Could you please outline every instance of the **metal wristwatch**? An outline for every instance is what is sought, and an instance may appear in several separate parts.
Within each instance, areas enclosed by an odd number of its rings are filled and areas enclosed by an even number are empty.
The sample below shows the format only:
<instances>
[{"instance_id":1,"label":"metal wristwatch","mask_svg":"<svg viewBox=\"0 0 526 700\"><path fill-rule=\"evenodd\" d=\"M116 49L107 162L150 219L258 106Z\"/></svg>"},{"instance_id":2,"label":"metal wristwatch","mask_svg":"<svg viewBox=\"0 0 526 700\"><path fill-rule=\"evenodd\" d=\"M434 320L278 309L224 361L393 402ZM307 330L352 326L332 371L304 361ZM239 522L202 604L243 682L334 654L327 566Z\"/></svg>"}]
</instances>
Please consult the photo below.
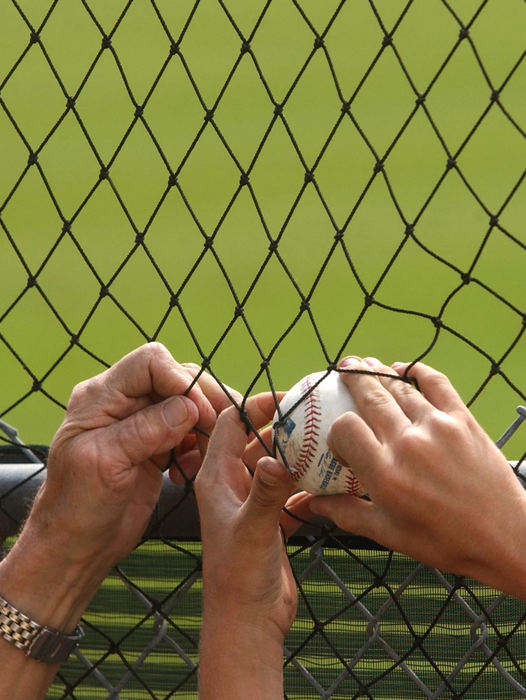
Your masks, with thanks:
<instances>
[{"instance_id":1,"label":"metal wristwatch","mask_svg":"<svg viewBox=\"0 0 526 700\"><path fill-rule=\"evenodd\" d=\"M45 626L40 625L18 610L0 595L0 636L25 652L28 657L47 663L58 663L65 661L84 635L83 629L79 626L70 634L66 634Z\"/></svg>"}]
</instances>

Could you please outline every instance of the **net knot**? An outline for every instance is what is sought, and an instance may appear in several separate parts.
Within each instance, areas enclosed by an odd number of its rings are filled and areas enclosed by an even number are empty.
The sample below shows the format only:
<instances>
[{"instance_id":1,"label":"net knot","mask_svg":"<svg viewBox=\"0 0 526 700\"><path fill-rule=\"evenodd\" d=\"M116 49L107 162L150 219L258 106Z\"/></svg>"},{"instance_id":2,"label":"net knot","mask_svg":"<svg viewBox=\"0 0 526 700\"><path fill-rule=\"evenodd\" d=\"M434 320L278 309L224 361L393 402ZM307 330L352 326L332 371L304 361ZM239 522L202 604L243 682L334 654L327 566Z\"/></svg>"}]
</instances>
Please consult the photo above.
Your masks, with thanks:
<instances>
[{"instance_id":1,"label":"net knot","mask_svg":"<svg viewBox=\"0 0 526 700\"><path fill-rule=\"evenodd\" d=\"M204 241L204 248L205 250L209 250L212 246L213 242L213 238L210 236L205 236Z\"/></svg>"},{"instance_id":2,"label":"net knot","mask_svg":"<svg viewBox=\"0 0 526 700\"><path fill-rule=\"evenodd\" d=\"M387 34L383 37L382 42L382 46L385 47L390 46L392 43L392 36L388 34Z\"/></svg>"},{"instance_id":3,"label":"net knot","mask_svg":"<svg viewBox=\"0 0 526 700\"><path fill-rule=\"evenodd\" d=\"M66 101L66 107L69 111L70 110L75 106L75 99L71 96L69 96Z\"/></svg>"},{"instance_id":4,"label":"net knot","mask_svg":"<svg viewBox=\"0 0 526 700\"><path fill-rule=\"evenodd\" d=\"M37 281L35 276L33 275L29 275L27 279L27 287L30 288L36 285Z\"/></svg>"},{"instance_id":5,"label":"net knot","mask_svg":"<svg viewBox=\"0 0 526 700\"><path fill-rule=\"evenodd\" d=\"M494 215L493 214L490 218L490 226L493 227L497 226L499 221L498 216Z\"/></svg>"},{"instance_id":6,"label":"net knot","mask_svg":"<svg viewBox=\"0 0 526 700\"><path fill-rule=\"evenodd\" d=\"M524 313L522 317L522 325L525 326L526 326L526 313Z\"/></svg>"},{"instance_id":7,"label":"net knot","mask_svg":"<svg viewBox=\"0 0 526 700\"><path fill-rule=\"evenodd\" d=\"M500 367L498 363L492 362L490 370L490 376L494 376L500 373Z\"/></svg>"},{"instance_id":8,"label":"net knot","mask_svg":"<svg viewBox=\"0 0 526 700\"><path fill-rule=\"evenodd\" d=\"M30 37L30 42L29 40L30 45L34 45L36 43L40 43L40 37L38 32L32 31L31 30Z\"/></svg>"},{"instance_id":9,"label":"net knot","mask_svg":"<svg viewBox=\"0 0 526 700\"><path fill-rule=\"evenodd\" d=\"M491 102L497 102L500 96L500 92L498 89L494 89L491 94L490 99Z\"/></svg>"},{"instance_id":10,"label":"net knot","mask_svg":"<svg viewBox=\"0 0 526 700\"><path fill-rule=\"evenodd\" d=\"M450 169L456 168L456 160L453 158L448 158L446 166L447 171L448 170L452 170Z\"/></svg>"},{"instance_id":11,"label":"net knot","mask_svg":"<svg viewBox=\"0 0 526 700\"><path fill-rule=\"evenodd\" d=\"M314 181L314 174L312 171L308 170L305 172L304 179L305 183L309 183Z\"/></svg>"},{"instance_id":12,"label":"net knot","mask_svg":"<svg viewBox=\"0 0 526 700\"><path fill-rule=\"evenodd\" d=\"M42 387L41 382L34 378L32 386L32 391L35 392L40 391Z\"/></svg>"},{"instance_id":13,"label":"net knot","mask_svg":"<svg viewBox=\"0 0 526 700\"><path fill-rule=\"evenodd\" d=\"M339 230L334 234L334 238L335 242L340 242L343 240L345 232L343 231L345 230Z\"/></svg>"},{"instance_id":14,"label":"net knot","mask_svg":"<svg viewBox=\"0 0 526 700\"><path fill-rule=\"evenodd\" d=\"M249 181L249 176L247 173L243 172L240 177L240 184L241 186L245 186L248 185Z\"/></svg>"},{"instance_id":15,"label":"net knot","mask_svg":"<svg viewBox=\"0 0 526 700\"><path fill-rule=\"evenodd\" d=\"M262 370L266 370L269 366L270 362L268 358L265 358L260 364L260 369Z\"/></svg>"},{"instance_id":16,"label":"net knot","mask_svg":"<svg viewBox=\"0 0 526 700\"><path fill-rule=\"evenodd\" d=\"M453 589L456 590L463 587L464 585L464 577L460 575L454 575L453 578Z\"/></svg>"},{"instance_id":17,"label":"net knot","mask_svg":"<svg viewBox=\"0 0 526 700\"><path fill-rule=\"evenodd\" d=\"M417 106L421 106L425 102L426 98L426 95L424 94L418 94L415 100L415 102Z\"/></svg>"},{"instance_id":18,"label":"net knot","mask_svg":"<svg viewBox=\"0 0 526 700\"><path fill-rule=\"evenodd\" d=\"M180 47L178 42L172 42L170 46L170 52L169 52L171 56L175 55L180 53Z\"/></svg>"},{"instance_id":19,"label":"net knot","mask_svg":"<svg viewBox=\"0 0 526 700\"><path fill-rule=\"evenodd\" d=\"M112 44L111 39L110 37L106 35L102 39L101 46L102 50L105 50L110 48Z\"/></svg>"},{"instance_id":20,"label":"net knot","mask_svg":"<svg viewBox=\"0 0 526 700\"><path fill-rule=\"evenodd\" d=\"M278 246L278 241L274 240L272 240L268 247L268 249L270 253L274 253L277 250Z\"/></svg>"},{"instance_id":21,"label":"net knot","mask_svg":"<svg viewBox=\"0 0 526 700\"><path fill-rule=\"evenodd\" d=\"M314 41L314 49L317 50L320 48L322 48L324 45L324 41L322 37L317 35Z\"/></svg>"},{"instance_id":22,"label":"net knot","mask_svg":"<svg viewBox=\"0 0 526 700\"><path fill-rule=\"evenodd\" d=\"M235 308L234 313L234 317L237 318L238 318L243 315L244 311L244 309L242 305L237 305Z\"/></svg>"},{"instance_id":23,"label":"net knot","mask_svg":"<svg viewBox=\"0 0 526 700\"><path fill-rule=\"evenodd\" d=\"M275 103L274 109L274 113L275 115L279 115L282 114L283 109L283 105L280 103Z\"/></svg>"},{"instance_id":24,"label":"net knot","mask_svg":"<svg viewBox=\"0 0 526 700\"><path fill-rule=\"evenodd\" d=\"M459 39L462 40L468 37L469 35L469 31L467 27L462 27L459 32Z\"/></svg>"},{"instance_id":25,"label":"net knot","mask_svg":"<svg viewBox=\"0 0 526 700\"><path fill-rule=\"evenodd\" d=\"M99 173L99 180L102 180L100 181L107 179L109 175L109 168L102 166Z\"/></svg>"},{"instance_id":26,"label":"net knot","mask_svg":"<svg viewBox=\"0 0 526 700\"><path fill-rule=\"evenodd\" d=\"M171 308L175 307L179 305L179 300L178 295L174 294L170 295L169 306Z\"/></svg>"},{"instance_id":27,"label":"net knot","mask_svg":"<svg viewBox=\"0 0 526 700\"><path fill-rule=\"evenodd\" d=\"M70 339L70 344L72 345L76 345L78 342L79 338L78 334L71 334Z\"/></svg>"},{"instance_id":28,"label":"net knot","mask_svg":"<svg viewBox=\"0 0 526 700\"><path fill-rule=\"evenodd\" d=\"M71 222L68 220L64 220L63 222L62 229L62 233L70 233L71 231Z\"/></svg>"},{"instance_id":29,"label":"net knot","mask_svg":"<svg viewBox=\"0 0 526 700\"><path fill-rule=\"evenodd\" d=\"M405 235L409 237L410 236L412 236L414 232L414 224L407 224L405 230Z\"/></svg>"},{"instance_id":30,"label":"net knot","mask_svg":"<svg viewBox=\"0 0 526 700\"><path fill-rule=\"evenodd\" d=\"M31 166L36 164L38 160L38 154L32 151L29 153L28 160L28 165Z\"/></svg>"},{"instance_id":31,"label":"net knot","mask_svg":"<svg viewBox=\"0 0 526 700\"><path fill-rule=\"evenodd\" d=\"M241 45L240 52L242 55L250 51L250 43L244 40Z\"/></svg>"},{"instance_id":32,"label":"net knot","mask_svg":"<svg viewBox=\"0 0 526 700\"><path fill-rule=\"evenodd\" d=\"M422 648L422 645L426 638L422 635L417 634L413 634L413 649L417 649Z\"/></svg>"},{"instance_id":33,"label":"net knot","mask_svg":"<svg viewBox=\"0 0 526 700\"><path fill-rule=\"evenodd\" d=\"M302 313L306 311L310 310L310 304L308 300L304 299L303 299L300 305L300 312Z\"/></svg>"},{"instance_id":34,"label":"net knot","mask_svg":"<svg viewBox=\"0 0 526 700\"><path fill-rule=\"evenodd\" d=\"M465 285L469 284L471 281L471 277L469 273L461 273L461 277L462 281Z\"/></svg>"},{"instance_id":35,"label":"net knot","mask_svg":"<svg viewBox=\"0 0 526 700\"><path fill-rule=\"evenodd\" d=\"M142 244L143 240L144 240L145 234L144 232L136 232L135 239L135 244L138 245Z\"/></svg>"},{"instance_id":36,"label":"net knot","mask_svg":"<svg viewBox=\"0 0 526 700\"><path fill-rule=\"evenodd\" d=\"M366 294L364 298L365 307L367 308L373 304L374 303L374 299L373 295L367 294Z\"/></svg>"},{"instance_id":37,"label":"net knot","mask_svg":"<svg viewBox=\"0 0 526 700\"><path fill-rule=\"evenodd\" d=\"M344 101L342 102L341 111L342 113L346 113L349 114L351 105L350 101Z\"/></svg>"},{"instance_id":38,"label":"net knot","mask_svg":"<svg viewBox=\"0 0 526 700\"><path fill-rule=\"evenodd\" d=\"M433 317L432 320L433 325L438 329L443 327L443 322L441 318L439 317Z\"/></svg>"},{"instance_id":39,"label":"net knot","mask_svg":"<svg viewBox=\"0 0 526 700\"><path fill-rule=\"evenodd\" d=\"M109 294L109 291L107 286L105 285L101 285L99 292L99 298L103 298Z\"/></svg>"},{"instance_id":40,"label":"net knot","mask_svg":"<svg viewBox=\"0 0 526 700\"><path fill-rule=\"evenodd\" d=\"M174 174L176 173L171 173L168 179L168 186L169 188L174 187L177 183L177 176Z\"/></svg>"},{"instance_id":41,"label":"net knot","mask_svg":"<svg viewBox=\"0 0 526 700\"><path fill-rule=\"evenodd\" d=\"M212 109L208 109L205 111L204 120L206 122L210 122L213 118L214 114L214 110Z\"/></svg>"},{"instance_id":42,"label":"net knot","mask_svg":"<svg viewBox=\"0 0 526 700\"><path fill-rule=\"evenodd\" d=\"M378 159L375 164L373 170L375 174L377 174L382 171L383 171L384 167L384 165L383 160L379 159Z\"/></svg>"},{"instance_id":43,"label":"net knot","mask_svg":"<svg viewBox=\"0 0 526 700\"><path fill-rule=\"evenodd\" d=\"M210 358L207 356L203 356L201 362L201 366L203 370L206 370L210 368Z\"/></svg>"},{"instance_id":44,"label":"net knot","mask_svg":"<svg viewBox=\"0 0 526 700\"><path fill-rule=\"evenodd\" d=\"M134 114L135 117L138 118L142 116L144 111L144 106L142 105L136 105L135 111Z\"/></svg>"}]
</instances>

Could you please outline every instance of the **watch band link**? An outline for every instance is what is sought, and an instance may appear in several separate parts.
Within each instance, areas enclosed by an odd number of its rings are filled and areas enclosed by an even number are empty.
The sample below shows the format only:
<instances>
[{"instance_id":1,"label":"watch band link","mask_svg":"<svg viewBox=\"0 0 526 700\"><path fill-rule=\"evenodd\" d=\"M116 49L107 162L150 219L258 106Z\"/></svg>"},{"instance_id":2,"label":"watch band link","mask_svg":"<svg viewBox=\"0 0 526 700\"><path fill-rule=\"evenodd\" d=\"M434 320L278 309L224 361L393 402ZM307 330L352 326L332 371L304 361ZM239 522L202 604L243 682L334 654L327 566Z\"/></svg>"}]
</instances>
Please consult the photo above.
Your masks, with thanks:
<instances>
[{"instance_id":1,"label":"watch band link","mask_svg":"<svg viewBox=\"0 0 526 700\"><path fill-rule=\"evenodd\" d=\"M40 625L18 610L0 595L0 636L25 652L28 657L48 663L58 663L64 661L78 644L84 633L81 627L77 626L73 633L68 635L48 627Z\"/></svg>"}]
</instances>

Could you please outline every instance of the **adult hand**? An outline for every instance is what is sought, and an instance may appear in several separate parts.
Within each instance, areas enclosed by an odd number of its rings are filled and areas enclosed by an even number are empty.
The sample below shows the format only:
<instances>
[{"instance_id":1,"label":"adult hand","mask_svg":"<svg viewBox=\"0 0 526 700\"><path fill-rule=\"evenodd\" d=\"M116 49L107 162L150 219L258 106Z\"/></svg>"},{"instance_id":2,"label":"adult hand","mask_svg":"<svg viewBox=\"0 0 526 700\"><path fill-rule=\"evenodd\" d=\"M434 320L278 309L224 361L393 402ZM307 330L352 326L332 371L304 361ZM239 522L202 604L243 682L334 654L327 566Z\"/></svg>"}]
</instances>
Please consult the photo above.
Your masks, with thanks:
<instances>
[{"instance_id":1,"label":"adult hand","mask_svg":"<svg viewBox=\"0 0 526 700\"><path fill-rule=\"evenodd\" d=\"M38 494L28 519L14 547L0 565L0 594L21 611L41 624L66 632L72 631L89 601L112 566L132 549L145 529L158 498L162 482L162 469L167 465L171 449L180 444L194 427L210 433L215 423L216 411L199 386L190 387L193 380L191 373L175 361L168 351L160 344L148 344L132 352L103 373L78 385L73 391L64 420L52 443L49 454L46 479ZM0 696L20 700L43 697L56 669L56 665L36 663L10 643L0 639L0 662L5 671L0 680Z\"/></svg>"},{"instance_id":2,"label":"adult hand","mask_svg":"<svg viewBox=\"0 0 526 700\"><path fill-rule=\"evenodd\" d=\"M286 469L278 461L266 456L271 442L271 428L261 433L261 442L252 433L250 441L245 425L235 407L222 412L215 428L203 466L197 476L195 486L200 515L203 547L203 621L201 647L200 697L217 699L237 697L266 698L282 697L282 666L283 640L294 619L297 599L296 586L286 554L282 532L287 538L300 524L293 516L309 517L308 501L312 497L305 493L290 495L294 485ZM246 401L246 413L253 429L258 429L269 422L276 407L271 394L261 394ZM292 515L288 515L281 510L285 504ZM246 465L255 470L253 478Z\"/></svg>"},{"instance_id":3,"label":"adult hand","mask_svg":"<svg viewBox=\"0 0 526 700\"><path fill-rule=\"evenodd\" d=\"M340 527L375 540L390 548L447 571L469 576L526 599L525 570L523 552L526 545L526 495L504 457L474 418L444 375L421 363L412 366L398 363L389 368L373 358L346 358L340 365L340 369L379 372L387 376L345 372L342 376L356 403L357 413L346 413L334 422L329 435L329 443L337 458L352 469L370 497L369 501L350 496L318 497L311 502L312 512L331 518ZM421 392L399 378L406 373L417 380Z\"/></svg>"},{"instance_id":4,"label":"adult hand","mask_svg":"<svg viewBox=\"0 0 526 700\"><path fill-rule=\"evenodd\" d=\"M199 386L195 386L185 395L192 382L192 375L175 360L163 345L151 343L133 351L103 373L76 386L72 393L64 420L52 442L49 455L46 481L35 505L36 511L49 526L64 532L70 544L89 555L105 551L108 564L114 563L133 548L146 526L159 495L162 481L162 469L168 464L170 450L181 443L195 425L209 432L215 423L215 410Z\"/></svg>"},{"instance_id":5,"label":"adult hand","mask_svg":"<svg viewBox=\"0 0 526 700\"><path fill-rule=\"evenodd\" d=\"M65 576L68 569L75 580L79 600L64 605L68 621L78 619L85 605L111 567L134 547L148 522L159 495L162 482L162 468L167 465L170 450L181 442L196 425L210 433L215 423L216 412L200 387L196 384L188 391L193 379L190 373L174 360L166 348L152 343L133 351L103 373L78 385L72 393L64 420L51 444L47 466L47 477L37 496L27 523L7 562L1 569L5 572L16 560L18 573L27 566L27 578L31 580L30 569L40 570L39 579ZM1 591L17 587L7 581Z\"/></svg>"}]
</instances>

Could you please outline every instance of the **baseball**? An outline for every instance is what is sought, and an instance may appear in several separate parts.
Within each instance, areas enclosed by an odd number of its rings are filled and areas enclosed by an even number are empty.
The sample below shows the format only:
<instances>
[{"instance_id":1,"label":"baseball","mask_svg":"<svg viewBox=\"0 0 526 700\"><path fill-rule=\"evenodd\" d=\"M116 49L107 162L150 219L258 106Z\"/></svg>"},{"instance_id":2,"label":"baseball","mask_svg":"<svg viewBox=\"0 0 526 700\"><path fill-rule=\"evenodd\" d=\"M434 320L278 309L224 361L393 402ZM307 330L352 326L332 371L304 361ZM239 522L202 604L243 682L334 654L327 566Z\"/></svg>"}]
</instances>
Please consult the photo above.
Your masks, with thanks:
<instances>
[{"instance_id":1,"label":"baseball","mask_svg":"<svg viewBox=\"0 0 526 700\"><path fill-rule=\"evenodd\" d=\"M337 371L326 372L322 371L310 374L302 379L290 389L282 400L273 418L273 430L277 458L286 465L300 488L314 494L325 495L345 493L363 496L364 491L351 470L338 462L327 445L327 435L333 421L344 412L357 410L351 395Z\"/></svg>"}]
</instances>

